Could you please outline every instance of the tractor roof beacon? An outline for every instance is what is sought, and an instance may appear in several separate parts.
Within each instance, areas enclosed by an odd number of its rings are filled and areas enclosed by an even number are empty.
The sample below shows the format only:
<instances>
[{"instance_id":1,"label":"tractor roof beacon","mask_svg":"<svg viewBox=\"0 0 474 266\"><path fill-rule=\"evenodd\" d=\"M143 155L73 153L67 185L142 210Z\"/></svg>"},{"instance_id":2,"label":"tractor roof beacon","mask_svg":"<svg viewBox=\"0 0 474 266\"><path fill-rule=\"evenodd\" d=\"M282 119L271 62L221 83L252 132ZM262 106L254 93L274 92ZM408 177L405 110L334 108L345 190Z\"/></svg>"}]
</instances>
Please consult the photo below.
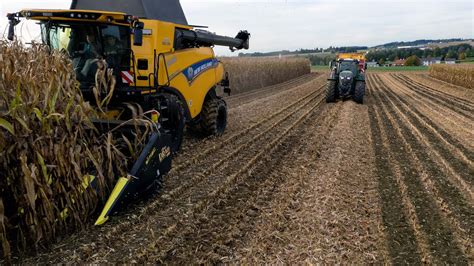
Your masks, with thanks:
<instances>
[{"instance_id":1,"label":"tractor roof beacon","mask_svg":"<svg viewBox=\"0 0 474 266\"><path fill-rule=\"evenodd\" d=\"M216 45L229 47L232 51L240 49L248 49L250 34L246 31L239 32L235 38L218 35L189 25L178 0L73 0L70 10L25 10L7 15L10 22L8 39L13 40L15 36L15 27L21 19L29 19L38 21L41 27L42 41L51 48L63 51L70 55L83 97L94 105L95 99L93 91L99 61L111 70L116 81L116 86L104 117L95 121L98 128L106 131L119 125L132 117L124 103L135 103L150 114L150 119L159 125L161 131L151 135L142 153L131 169L127 177L120 177L101 214L96 223L98 225L107 221L108 217L126 203L152 185L171 169L171 156L180 149L185 124L196 127L206 134L220 135L224 132L227 120L227 107L225 101L218 95L217 88L222 88L224 92L230 93L228 74L224 70L223 64L216 58L212 47ZM107 96L104 91L102 97Z\"/></svg>"}]
</instances>

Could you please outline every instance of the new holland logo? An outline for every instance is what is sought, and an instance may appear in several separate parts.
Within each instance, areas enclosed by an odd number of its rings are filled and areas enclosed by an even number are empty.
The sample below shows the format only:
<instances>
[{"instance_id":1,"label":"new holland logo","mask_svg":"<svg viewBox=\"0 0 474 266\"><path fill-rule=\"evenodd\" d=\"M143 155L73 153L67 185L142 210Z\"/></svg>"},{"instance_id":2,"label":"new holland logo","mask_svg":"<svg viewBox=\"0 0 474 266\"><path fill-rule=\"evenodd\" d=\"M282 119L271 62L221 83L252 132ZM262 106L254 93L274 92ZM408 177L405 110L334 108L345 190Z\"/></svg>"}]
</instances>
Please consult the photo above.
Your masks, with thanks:
<instances>
[{"instance_id":1,"label":"new holland logo","mask_svg":"<svg viewBox=\"0 0 474 266\"><path fill-rule=\"evenodd\" d=\"M182 72L185 76L190 84L192 81L198 76L208 70L217 67L218 63L218 60L214 58L215 59L208 59L195 64L189 67Z\"/></svg>"},{"instance_id":2,"label":"new holland logo","mask_svg":"<svg viewBox=\"0 0 474 266\"><path fill-rule=\"evenodd\" d=\"M188 71L187 74L188 79L189 81L189 77L193 77L194 71L192 67L190 67L186 70Z\"/></svg>"}]
</instances>

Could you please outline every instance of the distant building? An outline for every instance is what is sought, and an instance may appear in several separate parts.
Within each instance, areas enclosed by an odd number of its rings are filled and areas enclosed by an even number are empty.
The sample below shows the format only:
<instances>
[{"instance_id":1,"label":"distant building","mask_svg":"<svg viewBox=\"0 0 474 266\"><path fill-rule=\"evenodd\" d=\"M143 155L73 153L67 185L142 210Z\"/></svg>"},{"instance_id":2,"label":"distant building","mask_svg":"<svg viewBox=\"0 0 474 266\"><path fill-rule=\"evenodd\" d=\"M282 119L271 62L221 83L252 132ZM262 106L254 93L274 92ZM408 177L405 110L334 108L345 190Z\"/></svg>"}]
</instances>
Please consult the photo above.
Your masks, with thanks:
<instances>
[{"instance_id":1,"label":"distant building","mask_svg":"<svg viewBox=\"0 0 474 266\"><path fill-rule=\"evenodd\" d=\"M456 59L452 58L445 58L445 64L456 64Z\"/></svg>"},{"instance_id":2,"label":"distant building","mask_svg":"<svg viewBox=\"0 0 474 266\"><path fill-rule=\"evenodd\" d=\"M371 62L367 62L367 66L368 68L371 67L379 67L379 64L377 62L373 61Z\"/></svg>"},{"instance_id":3,"label":"distant building","mask_svg":"<svg viewBox=\"0 0 474 266\"><path fill-rule=\"evenodd\" d=\"M429 66L435 64L440 64L441 62L441 57L431 58L427 57L429 58L423 58L421 59L423 67L424 66Z\"/></svg>"},{"instance_id":4,"label":"distant building","mask_svg":"<svg viewBox=\"0 0 474 266\"><path fill-rule=\"evenodd\" d=\"M405 59L397 59L399 60L395 60L393 63L393 66L404 66L406 61Z\"/></svg>"}]
</instances>

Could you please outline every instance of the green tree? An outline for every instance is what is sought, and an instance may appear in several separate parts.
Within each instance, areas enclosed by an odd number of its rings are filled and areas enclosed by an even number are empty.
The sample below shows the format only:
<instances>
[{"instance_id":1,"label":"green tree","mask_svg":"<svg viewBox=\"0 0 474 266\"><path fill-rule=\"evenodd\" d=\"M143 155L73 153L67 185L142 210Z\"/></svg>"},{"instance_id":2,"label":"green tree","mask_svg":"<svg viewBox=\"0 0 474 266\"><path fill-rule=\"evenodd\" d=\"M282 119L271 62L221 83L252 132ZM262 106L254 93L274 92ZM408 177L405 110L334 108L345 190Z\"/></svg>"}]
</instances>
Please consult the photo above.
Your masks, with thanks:
<instances>
[{"instance_id":1,"label":"green tree","mask_svg":"<svg viewBox=\"0 0 474 266\"><path fill-rule=\"evenodd\" d=\"M385 61L382 57L378 62L379 65L384 65L385 63Z\"/></svg>"},{"instance_id":2,"label":"green tree","mask_svg":"<svg viewBox=\"0 0 474 266\"><path fill-rule=\"evenodd\" d=\"M415 55L411 55L413 56L408 57L405 62L405 66L420 66L421 64L421 60Z\"/></svg>"},{"instance_id":3,"label":"green tree","mask_svg":"<svg viewBox=\"0 0 474 266\"><path fill-rule=\"evenodd\" d=\"M449 50L448 53L447 53L445 58L457 58L457 56L455 52L451 50Z\"/></svg>"},{"instance_id":4,"label":"green tree","mask_svg":"<svg viewBox=\"0 0 474 266\"><path fill-rule=\"evenodd\" d=\"M461 60L465 60L466 58L466 54L463 52L459 54L458 59Z\"/></svg>"}]
</instances>

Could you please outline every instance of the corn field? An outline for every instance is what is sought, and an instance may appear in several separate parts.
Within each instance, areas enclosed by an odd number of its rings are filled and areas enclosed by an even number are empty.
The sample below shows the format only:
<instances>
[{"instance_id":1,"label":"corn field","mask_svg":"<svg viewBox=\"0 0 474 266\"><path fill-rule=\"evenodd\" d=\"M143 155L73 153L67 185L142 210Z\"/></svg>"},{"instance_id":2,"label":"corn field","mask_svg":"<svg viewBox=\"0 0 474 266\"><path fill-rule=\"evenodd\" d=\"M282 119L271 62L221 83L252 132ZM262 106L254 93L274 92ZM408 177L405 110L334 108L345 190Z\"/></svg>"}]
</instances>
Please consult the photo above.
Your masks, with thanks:
<instances>
[{"instance_id":1,"label":"corn field","mask_svg":"<svg viewBox=\"0 0 474 266\"><path fill-rule=\"evenodd\" d=\"M463 65L432 65L429 70L430 76L453 84L465 87L465 88L474 89L474 65L465 64Z\"/></svg>"},{"instance_id":2,"label":"corn field","mask_svg":"<svg viewBox=\"0 0 474 266\"><path fill-rule=\"evenodd\" d=\"M309 59L296 57L278 58L235 58L225 57L220 59L224 64L225 70L229 73L230 85L234 94L273 85L284 82L311 72Z\"/></svg>"},{"instance_id":3,"label":"corn field","mask_svg":"<svg viewBox=\"0 0 474 266\"><path fill-rule=\"evenodd\" d=\"M137 143L131 143L123 137L117 137L109 133L99 133L90 119L101 114L83 100L69 58L61 53L48 51L44 46L34 45L28 48L16 43L0 42L0 133L0 238L2 257L8 258L12 251L38 247L55 239L61 232L83 226L103 200L118 174L126 174L127 164L130 158L122 152L121 146L128 145L130 149L137 148ZM104 81L104 76L111 73L100 72L96 77L97 83L95 90L107 89L110 84ZM97 176L97 190L84 188L91 175ZM96 98L103 103L107 100Z\"/></svg>"}]
</instances>

